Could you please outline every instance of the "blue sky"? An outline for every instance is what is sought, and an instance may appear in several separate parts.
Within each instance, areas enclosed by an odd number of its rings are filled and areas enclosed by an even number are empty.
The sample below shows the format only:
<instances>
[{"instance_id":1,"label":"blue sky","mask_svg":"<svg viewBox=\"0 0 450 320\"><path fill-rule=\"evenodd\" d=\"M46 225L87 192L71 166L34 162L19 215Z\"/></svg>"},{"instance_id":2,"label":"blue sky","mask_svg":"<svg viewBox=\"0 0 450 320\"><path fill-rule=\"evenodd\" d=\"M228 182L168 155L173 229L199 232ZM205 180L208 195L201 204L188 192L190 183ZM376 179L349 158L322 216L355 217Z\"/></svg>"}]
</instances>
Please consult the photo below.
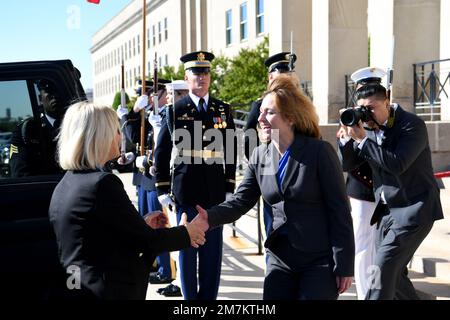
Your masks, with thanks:
<instances>
[{"instance_id":1,"label":"blue sky","mask_svg":"<svg viewBox=\"0 0 450 320\"><path fill-rule=\"evenodd\" d=\"M92 73L90 49L92 45L92 35L133 0L101 0L99 5L89 3L85 0L1 0L0 5L0 62L43 60L64 59L71 59L74 64L80 71L82 75L81 80L85 89L92 88Z\"/></svg>"}]
</instances>

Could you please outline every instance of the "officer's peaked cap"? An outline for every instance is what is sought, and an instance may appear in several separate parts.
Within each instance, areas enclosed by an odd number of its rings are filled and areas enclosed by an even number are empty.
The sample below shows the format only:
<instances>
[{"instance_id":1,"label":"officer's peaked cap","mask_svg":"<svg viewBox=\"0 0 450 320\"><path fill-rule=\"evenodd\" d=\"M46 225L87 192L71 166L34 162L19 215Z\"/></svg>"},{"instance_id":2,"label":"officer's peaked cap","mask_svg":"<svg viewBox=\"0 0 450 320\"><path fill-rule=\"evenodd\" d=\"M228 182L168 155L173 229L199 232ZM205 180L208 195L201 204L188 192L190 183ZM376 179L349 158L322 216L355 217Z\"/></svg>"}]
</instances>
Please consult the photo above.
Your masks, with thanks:
<instances>
[{"instance_id":1,"label":"officer's peaked cap","mask_svg":"<svg viewBox=\"0 0 450 320\"><path fill-rule=\"evenodd\" d=\"M201 68L203 69L207 69L211 68L211 61L215 58L214 54L209 52L203 51L198 51L190 53L183 55L180 59L182 63L183 61L185 70L192 69L197 69Z\"/></svg>"},{"instance_id":2,"label":"officer's peaked cap","mask_svg":"<svg viewBox=\"0 0 450 320\"><path fill-rule=\"evenodd\" d=\"M163 79L158 79L158 90L162 90L165 89L165 84L169 82L171 82L170 81ZM139 78L139 80L137 80L135 88L136 93L139 95L141 94L142 86L142 82ZM150 88L152 91L154 84L154 82L150 80L146 80L145 82L146 90L147 92Z\"/></svg>"},{"instance_id":3,"label":"officer's peaked cap","mask_svg":"<svg viewBox=\"0 0 450 320\"><path fill-rule=\"evenodd\" d=\"M284 72L288 72L290 71L289 66L290 57L291 53L289 52L282 52L271 56L265 60L265 65L268 69L269 74L270 73L276 71L283 73ZM297 56L293 53L292 52L293 62L294 64L297 60ZM293 64L293 68L294 70L294 66Z\"/></svg>"},{"instance_id":4,"label":"officer's peaked cap","mask_svg":"<svg viewBox=\"0 0 450 320\"><path fill-rule=\"evenodd\" d=\"M362 85L370 83L376 83L381 84L382 79L385 75L386 77L386 73L383 69L375 67L366 67L360 69L356 71L351 75L351 79L357 84L361 84Z\"/></svg>"},{"instance_id":5,"label":"officer's peaked cap","mask_svg":"<svg viewBox=\"0 0 450 320\"><path fill-rule=\"evenodd\" d=\"M178 90L189 90L188 84L183 80L175 80L171 82L170 82L165 85L167 89Z\"/></svg>"}]
</instances>

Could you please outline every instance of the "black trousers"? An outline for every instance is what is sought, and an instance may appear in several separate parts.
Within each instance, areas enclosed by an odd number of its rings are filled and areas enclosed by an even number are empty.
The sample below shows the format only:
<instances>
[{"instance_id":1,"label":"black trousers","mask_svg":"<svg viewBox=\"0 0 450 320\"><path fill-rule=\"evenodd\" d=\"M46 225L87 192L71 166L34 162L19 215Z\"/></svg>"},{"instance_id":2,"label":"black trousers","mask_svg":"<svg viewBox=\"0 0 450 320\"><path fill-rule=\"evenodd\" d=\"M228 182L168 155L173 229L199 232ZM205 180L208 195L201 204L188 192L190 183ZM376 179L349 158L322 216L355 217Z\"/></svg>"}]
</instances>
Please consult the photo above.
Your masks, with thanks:
<instances>
[{"instance_id":1,"label":"black trousers","mask_svg":"<svg viewBox=\"0 0 450 320\"><path fill-rule=\"evenodd\" d=\"M333 271L334 264L331 257L328 253L314 256L300 252L291 246L287 238L281 241L278 241L276 247L267 250L267 271L264 284L263 300L336 300L338 296L337 290L336 277Z\"/></svg>"},{"instance_id":2,"label":"black trousers","mask_svg":"<svg viewBox=\"0 0 450 320\"><path fill-rule=\"evenodd\" d=\"M420 225L399 226L390 215L384 215L379 223L376 241L376 253L374 265L370 277L371 284L365 300L418 300L419 298L408 276L408 272L407 265L414 253L433 227L433 222L424 223Z\"/></svg>"}]
</instances>

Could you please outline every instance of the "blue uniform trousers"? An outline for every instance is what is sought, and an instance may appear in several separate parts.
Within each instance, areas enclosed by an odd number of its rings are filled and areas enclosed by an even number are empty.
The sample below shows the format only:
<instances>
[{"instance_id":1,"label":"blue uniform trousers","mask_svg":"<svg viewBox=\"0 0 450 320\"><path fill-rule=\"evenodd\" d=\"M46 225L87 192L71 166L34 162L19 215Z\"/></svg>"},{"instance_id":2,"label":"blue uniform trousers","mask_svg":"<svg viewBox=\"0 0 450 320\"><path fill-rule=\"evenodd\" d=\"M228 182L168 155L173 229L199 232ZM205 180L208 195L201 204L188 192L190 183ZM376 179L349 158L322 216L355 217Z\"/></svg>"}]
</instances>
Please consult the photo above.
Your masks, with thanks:
<instances>
[{"instance_id":1,"label":"blue uniform trousers","mask_svg":"<svg viewBox=\"0 0 450 320\"><path fill-rule=\"evenodd\" d=\"M206 243L198 249L191 247L180 251L179 257L182 291L185 300L213 300L217 298L220 280L222 256L223 238L223 228L222 226L206 232ZM186 212L189 222L198 214L194 207L186 206L178 206L177 211L177 222L179 223L182 213ZM197 276L197 255L198 257L198 279Z\"/></svg>"},{"instance_id":2,"label":"blue uniform trousers","mask_svg":"<svg viewBox=\"0 0 450 320\"><path fill-rule=\"evenodd\" d=\"M152 211L161 210L163 209L157 198L157 193L155 190L151 191L144 190L143 186L138 186L138 205L139 211L142 216ZM170 263L170 256L168 252L164 252L157 256L156 260L158 265L158 271L162 278L174 278L176 275L172 275Z\"/></svg>"}]
</instances>

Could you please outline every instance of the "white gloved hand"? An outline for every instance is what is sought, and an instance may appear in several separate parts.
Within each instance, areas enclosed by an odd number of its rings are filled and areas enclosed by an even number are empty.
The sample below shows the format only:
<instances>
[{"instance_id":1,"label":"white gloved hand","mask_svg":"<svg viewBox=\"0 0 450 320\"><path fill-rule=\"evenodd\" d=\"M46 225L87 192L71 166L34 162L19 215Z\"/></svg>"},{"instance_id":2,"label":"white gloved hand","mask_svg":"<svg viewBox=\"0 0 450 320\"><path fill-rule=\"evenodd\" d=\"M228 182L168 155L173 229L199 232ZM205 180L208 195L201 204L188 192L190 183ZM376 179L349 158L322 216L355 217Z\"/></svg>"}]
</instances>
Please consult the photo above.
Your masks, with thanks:
<instances>
[{"instance_id":1,"label":"white gloved hand","mask_svg":"<svg viewBox=\"0 0 450 320\"><path fill-rule=\"evenodd\" d=\"M233 197L233 193L229 192L226 192L226 199L224 200L228 201Z\"/></svg>"},{"instance_id":2,"label":"white gloved hand","mask_svg":"<svg viewBox=\"0 0 450 320\"><path fill-rule=\"evenodd\" d=\"M163 207L168 207L170 206L174 207L175 205L174 201L171 198L168 194L161 194L163 195L158 196L158 200Z\"/></svg>"},{"instance_id":3,"label":"white gloved hand","mask_svg":"<svg viewBox=\"0 0 450 320\"><path fill-rule=\"evenodd\" d=\"M156 127L161 127L161 119L162 119L160 115L158 115L150 114L148 118L149 123L155 128Z\"/></svg>"},{"instance_id":4,"label":"white gloved hand","mask_svg":"<svg viewBox=\"0 0 450 320\"><path fill-rule=\"evenodd\" d=\"M128 114L128 110L126 106L124 107L121 105L119 105L116 111L116 112L120 120L123 116Z\"/></svg>"},{"instance_id":5,"label":"white gloved hand","mask_svg":"<svg viewBox=\"0 0 450 320\"><path fill-rule=\"evenodd\" d=\"M148 104L148 96L146 95L140 95L142 96L138 97L134 105L134 112L140 112L140 110L144 109Z\"/></svg>"},{"instance_id":6,"label":"white gloved hand","mask_svg":"<svg viewBox=\"0 0 450 320\"><path fill-rule=\"evenodd\" d=\"M151 176L155 176L156 174L156 168L155 166L151 166L149 169L149 172Z\"/></svg>"},{"instance_id":7,"label":"white gloved hand","mask_svg":"<svg viewBox=\"0 0 450 320\"><path fill-rule=\"evenodd\" d=\"M143 155L145 156L138 156L136 159L136 163L135 161L136 167L140 168L144 168L145 166L146 161L147 163L147 156Z\"/></svg>"}]
</instances>

